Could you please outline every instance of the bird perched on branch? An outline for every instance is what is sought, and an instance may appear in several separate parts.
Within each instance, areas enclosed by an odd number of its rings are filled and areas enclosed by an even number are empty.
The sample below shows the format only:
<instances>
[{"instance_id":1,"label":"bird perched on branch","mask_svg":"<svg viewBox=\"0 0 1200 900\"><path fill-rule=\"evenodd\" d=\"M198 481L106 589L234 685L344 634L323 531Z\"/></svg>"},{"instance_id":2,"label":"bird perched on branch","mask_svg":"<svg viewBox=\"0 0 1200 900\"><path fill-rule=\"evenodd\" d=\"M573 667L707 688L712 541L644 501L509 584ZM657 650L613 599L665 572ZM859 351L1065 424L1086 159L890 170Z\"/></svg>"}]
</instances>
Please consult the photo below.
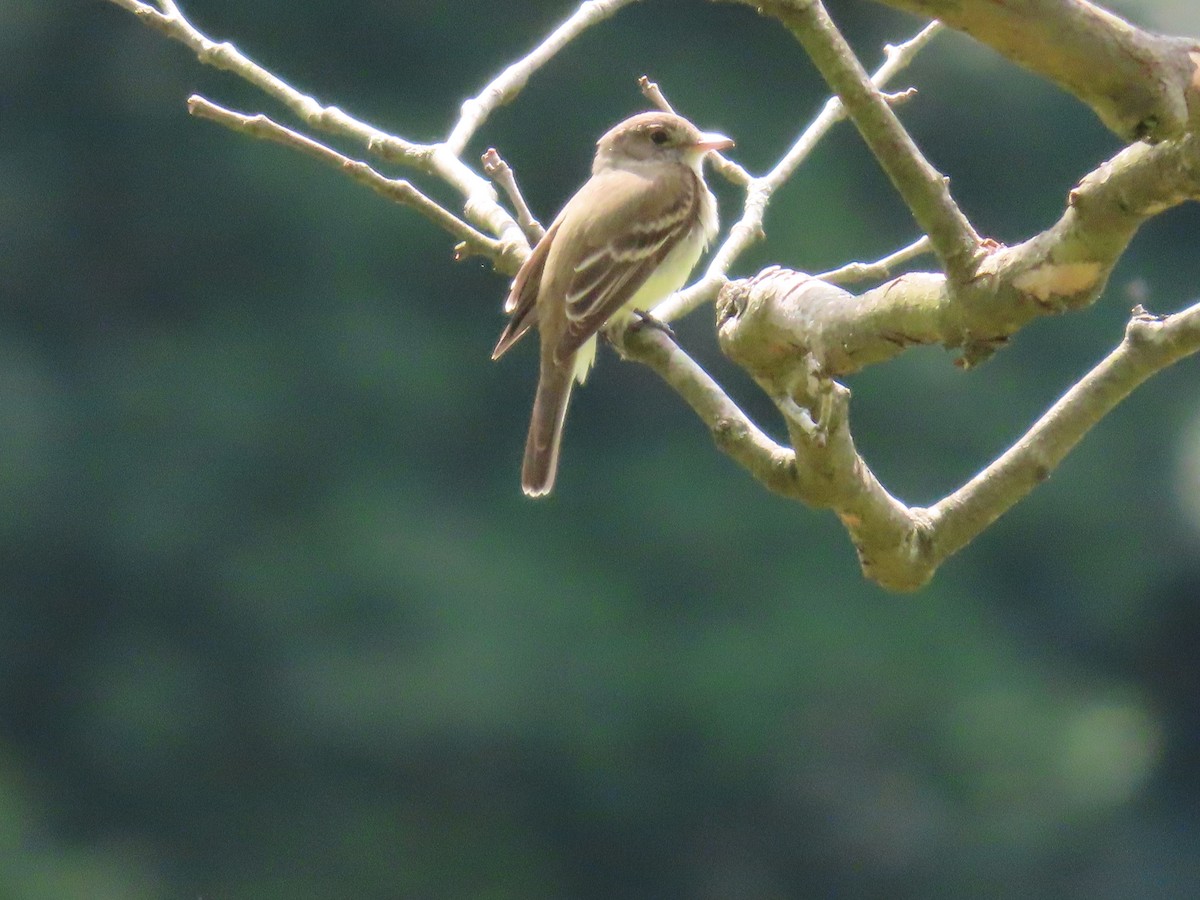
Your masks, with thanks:
<instances>
[{"instance_id":1,"label":"bird perched on branch","mask_svg":"<svg viewBox=\"0 0 1200 900\"><path fill-rule=\"evenodd\" d=\"M666 112L645 112L620 122L599 140L590 178L563 208L516 275L503 308L511 317L491 356L497 360L535 324L541 340L540 373L522 467L522 490L532 498L549 494L554 483L565 416L574 382L583 383L594 361L599 330L623 324L634 311L646 311L682 286L718 227L717 205L703 178L702 163L710 152L731 147L733 142L723 135L702 132L684 118Z\"/></svg>"}]
</instances>

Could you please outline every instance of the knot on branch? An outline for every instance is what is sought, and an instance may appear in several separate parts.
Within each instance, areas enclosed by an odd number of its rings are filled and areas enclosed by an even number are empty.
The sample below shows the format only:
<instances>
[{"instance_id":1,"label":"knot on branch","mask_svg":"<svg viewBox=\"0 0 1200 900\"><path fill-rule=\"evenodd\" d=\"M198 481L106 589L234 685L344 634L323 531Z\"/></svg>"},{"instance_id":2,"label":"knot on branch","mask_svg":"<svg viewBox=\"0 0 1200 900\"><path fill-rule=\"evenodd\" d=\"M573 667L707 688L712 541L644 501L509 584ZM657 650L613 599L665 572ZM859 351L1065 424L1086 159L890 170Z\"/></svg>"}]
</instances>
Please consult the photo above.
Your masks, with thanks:
<instances>
[{"instance_id":1,"label":"knot on branch","mask_svg":"<svg viewBox=\"0 0 1200 900\"><path fill-rule=\"evenodd\" d=\"M863 523L845 515L839 515L850 532L863 574L885 588L897 592L913 592L925 586L935 573L941 560L936 548L936 529L926 510L914 507L908 510L908 524L891 537L899 539L894 543L874 540L863 532Z\"/></svg>"},{"instance_id":2,"label":"knot on branch","mask_svg":"<svg viewBox=\"0 0 1200 900\"><path fill-rule=\"evenodd\" d=\"M728 282L719 293L716 306L718 338L723 351L729 358L761 381L785 385L795 383L797 375L806 377L812 358L823 369L827 369L819 321L833 307L847 309L854 301L854 294L801 272L772 266L752 278Z\"/></svg>"}]
</instances>

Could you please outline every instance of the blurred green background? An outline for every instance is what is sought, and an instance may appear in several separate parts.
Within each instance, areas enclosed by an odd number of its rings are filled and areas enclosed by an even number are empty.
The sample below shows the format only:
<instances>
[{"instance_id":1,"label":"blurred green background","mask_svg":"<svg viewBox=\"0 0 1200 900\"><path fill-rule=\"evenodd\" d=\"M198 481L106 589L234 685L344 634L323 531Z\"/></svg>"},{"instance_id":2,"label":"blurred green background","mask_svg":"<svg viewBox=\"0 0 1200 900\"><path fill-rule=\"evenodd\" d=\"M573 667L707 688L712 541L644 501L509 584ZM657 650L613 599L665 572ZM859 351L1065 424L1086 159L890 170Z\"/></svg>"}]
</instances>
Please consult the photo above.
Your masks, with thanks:
<instances>
[{"instance_id":1,"label":"blurred green background","mask_svg":"<svg viewBox=\"0 0 1200 900\"><path fill-rule=\"evenodd\" d=\"M249 111L283 112L102 0L61 4L10 0L0 7L0 898L417 898L1200 897L1200 371L1191 360L1153 380L1088 437L1052 478L911 596L890 596L865 582L836 520L769 495L714 448L700 424L653 374L604 351L595 378L575 399L556 496L535 504L519 494L519 462L536 367L533 345L490 363L506 283L478 260L455 265L445 234L313 161L186 116L190 92ZM642 104L634 79L647 72L689 118L738 138L737 159L761 172L819 108L826 94L797 45L775 24L740 6L658 0L630 8L573 43L482 129L470 157L495 144L514 165L534 210L547 220L585 175L596 136ZM1196 208L1169 211L1143 229L1093 310L1032 325L983 368L962 374L942 350L920 350L852 380L854 425L862 450L888 486L909 502L930 503L987 463L1117 341L1133 302L1167 313L1197 299ZM462 102L569 13L572 2L381 2L188 0L195 22L321 99L416 140L444 136ZM1072 184L1120 146L1077 102L957 35L942 36L897 84L921 89L902 115L983 233L1013 243L1054 221ZM916 237L916 229L848 125L840 125L774 202L766 242L738 265L743 275L770 261L812 270L880 256ZM867 2L829 3L868 66L920 24ZM783 433L769 404L718 355L707 309L679 326L681 338L772 433ZM1200 34L1193 0L1121 4L1136 22L1173 33ZM718 183L726 220L736 215L737 193Z\"/></svg>"}]
</instances>

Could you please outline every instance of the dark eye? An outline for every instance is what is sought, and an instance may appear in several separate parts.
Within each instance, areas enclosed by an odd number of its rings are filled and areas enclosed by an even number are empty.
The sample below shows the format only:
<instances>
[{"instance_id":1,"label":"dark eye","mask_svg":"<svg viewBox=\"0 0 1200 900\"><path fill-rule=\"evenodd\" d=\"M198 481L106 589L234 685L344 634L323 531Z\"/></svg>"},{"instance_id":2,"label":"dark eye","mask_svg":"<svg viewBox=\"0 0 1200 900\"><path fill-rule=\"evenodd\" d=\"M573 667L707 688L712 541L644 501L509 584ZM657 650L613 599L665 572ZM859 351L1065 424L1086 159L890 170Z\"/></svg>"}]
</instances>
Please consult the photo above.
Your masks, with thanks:
<instances>
[{"instance_id":1,"label":"dark eye","mask_svg":"<svg viewBox=\"0 0 1200 900\"><path fill-rule=\"evenodd\" d=\"M665 145L669 140L669 134L665 129L657 128L650 132L650 138L653 143L660 146Z\"/></svg>"}]
</instances>

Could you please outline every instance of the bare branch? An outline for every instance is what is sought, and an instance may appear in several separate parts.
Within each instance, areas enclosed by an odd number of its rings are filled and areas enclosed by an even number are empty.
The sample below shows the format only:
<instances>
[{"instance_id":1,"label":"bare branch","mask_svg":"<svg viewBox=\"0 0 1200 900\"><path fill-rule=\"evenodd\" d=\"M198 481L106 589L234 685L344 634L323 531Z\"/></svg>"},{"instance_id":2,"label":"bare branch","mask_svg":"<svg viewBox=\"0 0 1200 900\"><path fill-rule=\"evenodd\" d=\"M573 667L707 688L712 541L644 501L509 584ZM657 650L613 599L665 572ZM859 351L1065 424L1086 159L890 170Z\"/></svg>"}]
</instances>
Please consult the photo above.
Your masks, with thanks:
<instances>
[{"instance_id":1,"label":"bare branch","mask_svg":"<svg viewBox=\"0 0 1200 900\"><path fill-rule=\"evenodd\" d=\"M637 0L585 0L579 8L527 55L507 68L484 88L479 95L463 103L459 119L444 142L446 149L455 156L461 155L470 139L494 109L511 101L525 85L532 74L582 32Z\"/></svg>"},{"instance_id":2,"label":"bare branch","mask_svg":"<svg viewBox=\"0 0 1200 900\"><path fill-rule=\"evenodd\" d=\"M1190 199L1200 199L1200 136L1191 136L1157 145L1133 144L1083 178L1071 193L1063 216L1047 230L1012 248L991 244L974 283L955 287L941 274L911 273L855 296L802 273L771 267L750 278L725 284L717 303L721 333L739 330L743 357L761 354L758 366L800 367L805 352L814 354L826 375L845 374L892 357L911 344L937 344L962 351L962 365L977 364L1033 319L1085 307L1098 298L1111 272L1140 225L1154 215Z\"/></svg>"},{"instance_id":3,"label":"bare branch","mask_svg":"<svg viewBox=\"0 0 1200 900\"><path fill-rule=\"evenodd\" d=\"M477 230L444 208L403 179L389 179L365 163L348 157L325 145L285 127L261 114L247 115L224 108L198 95L188 98L188 110L193 116L218 123L230 129L253 137L270 141L295 149L344 172L352 178L390 200L413 208L463 243L459 257L479 254L499 260L504 255L500 243Z\"/></svg>"},{"instance_id":4,"label":"bare branch","mask_svg":"<svg viewBox=\"0 0 1200 900\"><path fill-rule=\"evenodd\" d=\"M653 369L684 399L710 431L716 445L771 490L790 497L795 495L796 459L793 451L774 442L735 404L721 388L663 329L650 327L626 330L615 337L617 350L625 358L642 363Z\"/></svg>"},{"instance_id":5,"label":"bare branch","mask_svg":"<svg viewBox=\"0 0 1200 900\"><path fill-rule=\"evenodd\" d=\"M531 245L536 244L545 235L545 229L532 214L517 184L513 170L494 148L489 148L483 155L481 159L484 171L494 181L499 184L509 198L515 211L518 223Z\"/></svg>"},{"instance_id":6,"label":"bare branch","mask_svg":"<svg viewBox=\"0 0 1200 900\"><path fill-rule=\"evenodd\" d=\"M924 585L941 565L1049 476L1084 435L1147 378L1200 349L1200 308L1200 304L1162 319L1137 308L1120 345L1063 396L1014 446L965 485L930 508L906 507L887 492L855 449L848 425L849 391L829 378L813 355L789 366L756 352L746 357L740 333L721 330L722 349L736 362L744 366L775 401L786 422L795 453L795 470L770 487L812 506L832 508L845 525L858 550L864 574L891 590L912 590ZM722 444L720 448L741 463L746 451ZM810 279L810 289L838 292L837 288ZM762 481L763 466L742 463ZM786 459L781 449L775 449L773 458Z\"/></svg>"},{"instance_id":7,"label":"bare branch","mask_svg":"<svg viewBox=\"0 0 1200 900\"><path fill-rule=\"evenodd\" d=\"M950 194L947 180L927 161L872 82L819 0L767 0L760 5L764 10L780 20L803 46L824 78L845 103L851 118L924 232L928 234L946 272L956 285L970 280L981 254L979 237Z\"/></svg>"},{"instance_id":8,"label":"bare branch","mask_svg":"<svg viewBox=\"0 0 1200 900\"><path fill-rule=\"evenodd\" d=\"M1016 248L995 248L982 266L977 289L953 295L943 274L911 273L857 296L815 278L775 267L724 288L717 306L722 351L753 375L781 409L797 454L797 500L837 510L858 548L865 574L897 591L920 587L936 568L1048 476L1084 434L1147 377L1200 349L1200 305L1162 321L1137 310L1121 346L1063 397L1012 449L960 489L930 509L910 508L899 519L892 499L853 450L850 434L841 432L847 398L830 379L897 355L913 342L963 347L968 363L1033 318L1083 306L1098 297L1110 271L1140 223L1172 206L1200 196L1200 138L1192 135L1175 142L1132 145L1080 181L1060 222Z\"/></svg>"},{"instance_id":9,"label":"bare branch","mask_svg":"<svg viewBox=\"0 0 1200 900\"><path fill-rule=\"evenodd\" d=\"M150 19L163 16L159 10L150 4L142 2L138 0L111 0L109 1L136 15L140 16L144 16Z\"/></svg>"},{"instance_id":10,"label":"bare branch","mask_svg":"<svg viewBox=\"0 0 1200 900\"><path fill-rule=\"evenodd\" d=\"M889 107L911 94L884 95L880 89L938 30L932 24L902 47L888 47L886 63L869 80L817 0L741 0L758 5L792 29L837 94L769 173L757 178L727 159L720 163L728 178L746 187L745 208L702 279L653 310L663 320L678 317L718 294L718 335L725 355L750 373L782 413L791 448L773 442L669 336L654 328L629 329L615 336L620 352L651 367L682 396L709 429L717 445L774 492L836 512L853 539L866 575L892 590L911 590L929 581L937 567L1045 479L1089 430L1148 377L1200 349L1200 304L1164 319L1136 309L1120 345L1063 396L1018 442L966 484L930 508L908 507L888 493L858 453L849 426L849 392L833 378L896 355L914 342L962 348L964 364L976 362L1035 317L1083 307L1097 298L1117 260L1142 221L1188 199L1200 199L1200 137L1193 133L1155 146L1140 144L1127 148L1081 181L1056 225L1013 248L981 240L954 203L944 180L921 156ZM518 190L514 174L494 150L484 155L484 168L511 198L517 220L500 205L497 190L458 157L492 110L513 97L533 73L580 32L635 0L587 0L532 52L497 76L478 97L468 101L445 143L421 145L384 133L300 93L229 45L214 43L188 23L173 0L109 0L157 30L190 47L202 62L234 72L280 102L311 128L358 141L370 151L443 179L463 194L465 221L413 187L262 115L240 114L194 95L189 111L237 131L292 147L337 168L386 197L413 207L460 240L459 251L486 253L511 272L542 233ZM728 282L727 273L740 254L760 237L769 200L843 112L843 103L928 236L872 264L853 263L816 278L774 266L746 280ZM1151 137L1178 130L1177 83L1158 92L1142 90L1115 100L1099 86L1102 114L1129 128L1131 114L1165 103L1165 120L1138 119L1137 130ZM832 283L879 277L933 248L948 274L910 273L856 296ZM1081 0L1026 0L1040 8L1090 16L1088 27L1112 35L1128 25ZM953 0L964 16L1016 26L989 0ZM1188 65L1170 62L1190 82L1182 91L1200 91L1200 49L1189 42ZM643 76L640 87L652 104L671 108L659 87ZM881 0L900 7L939 8L950 0ZM1061 64L1095 35L1090 33L1062 54ZM1139 52L1141 36L1118 50ZM1179 55L1172 38L1158 50Z\"/></svg>"},{"instance_id":11,"label":"bare branch","mask_svg":"<svg viewBox=\"0 0 1200 900\"><path fill-rule=\"evenodd\" d=\"M201 32L181 13L173 0L159 0L159 8L132 0L109 0L114 4L134 13L144 23L192 50L200 62L233 73L283 105L310 128L354 141L385 160L404 164L440 178L457 190L464 198L464 216L473 223L497 236L505 250L499 262L502 269L511 271L527 251L524 237L516 221L504 210L492 185L443 146L418 144L384 132L331 106L325 106L252 61L230 43L217 43Z\"/></svg>"},{"instance_id":12,"label":"bare branch","mask_svg":"<svg viewBox=\"0 0 1200 900\"><path fill-rule=\"evenodd\" d=\"M644 96L657 108L663 111L670 113L675 114L675 110L663 94L658 84L650 79L647 75L641 75L638 80L639 87Z\"/></svg>"},{"instance_id":13,"label":"bare branch","mask_svg":"<svg viewBox=\"0 0 1200 900\"><path fill-rule=\"evenodd\" d=\"M1200 120L1197 73L1200 68L1200 41L1159 35L1141 29L1086 0L1024 0L1020 3L998 3L993 0L876 0L882 4L937 19L987 45L1014 62L1060 85L1092 108L1108 127L1126 140L1145 139L1154 142L1177 137Z\"/></svg>"},{"instance_id":14,"label":"bare branch","mask_svg":"<svg viewBox=\"0 0 1200 900\"><path fill-rule=\"evenodd\" d=\"M764 237L763 222L767 207L774 192L786 182L834 124L846 117L845 107L839 98L831 97L818 115L773 168L764 176L750 179L742 217L731 229L727 238L715 254L703 276L690 286L663 301L653 311L654 316L664 322L676 320L715 298L728 279L728 273L735 262L746 250ZM939 23L931 23L903 44L886 46L885 61L871 78L871 83L880 89L904 69L941 29Z\"/></svg>"},{"instance_id":15,"label":"bare branch","mask_svg":"<svg viewBox=\"0 0 1200 900\"><path fill-rule=\"evenodd\" d=\"M1176 314L1164 317L1150 315L1140 307L1135 309L1122 343L1052 406L1014 446L965 485L928 510L933 539L929 549L929 575L940 562L960 549L1049 476L1085 434L1149 377L1200 350L1200 303Z\"/></svg>"},{"instance_id":16,"label":"bare branch","mask_svg":"<svg viewBox=\"0 0 1200 900\"><path fill-rule=\"evenodd\" d=\"M861 281L876 280L888 277L894 269L913 259L932 251L932 245L927 236L923 236L909 245L873 263L852 262L830 271L814 276L828 283L842 285Z\"/></svg>"}]
</instances>

